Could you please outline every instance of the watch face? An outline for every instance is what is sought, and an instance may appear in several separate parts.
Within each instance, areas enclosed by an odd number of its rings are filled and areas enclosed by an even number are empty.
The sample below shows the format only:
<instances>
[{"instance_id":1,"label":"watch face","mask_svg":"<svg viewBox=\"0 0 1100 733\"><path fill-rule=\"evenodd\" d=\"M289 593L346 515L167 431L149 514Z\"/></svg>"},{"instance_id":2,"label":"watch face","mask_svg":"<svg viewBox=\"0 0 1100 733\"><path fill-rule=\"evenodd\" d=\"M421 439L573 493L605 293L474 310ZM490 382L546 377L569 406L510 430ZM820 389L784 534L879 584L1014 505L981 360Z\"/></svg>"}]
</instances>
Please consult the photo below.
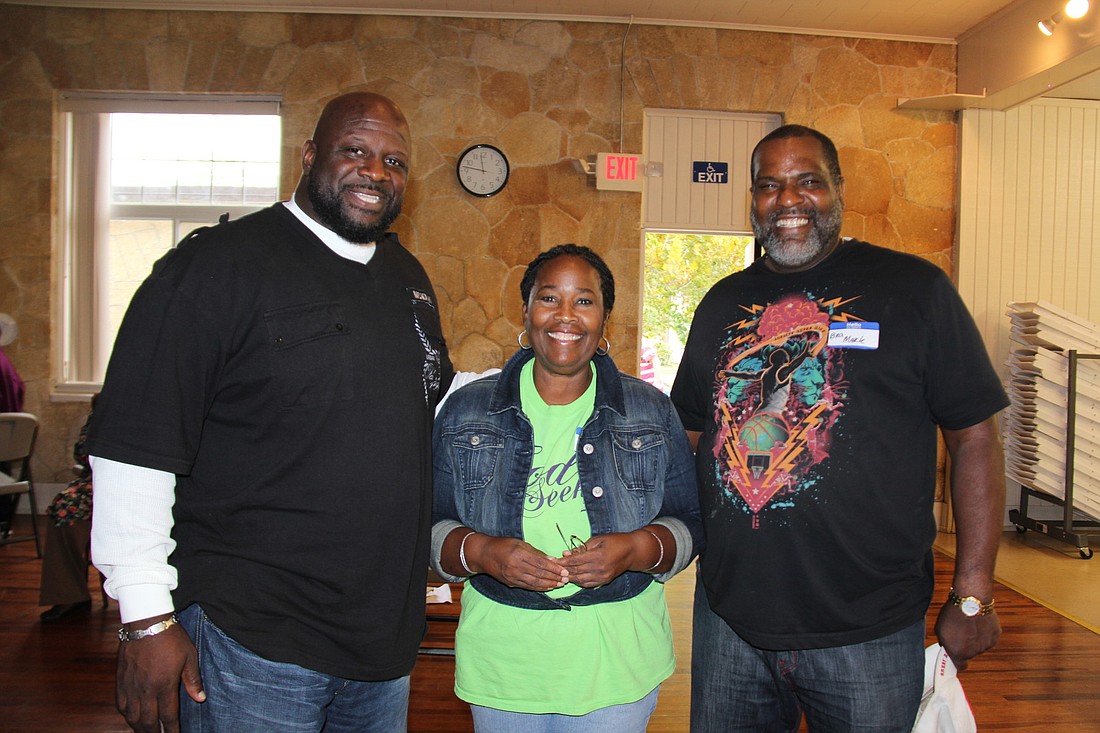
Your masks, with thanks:
<instances>
[{"instance_id":1,"label":"watch face","mask_svg":"<svg viewBox=\"0 0 1100 733\"><path fill-rule=\"evenodd\" d=\"M478 144L466 149L459 157L457 163L457 175L460 185L471 194L485 197L494 195L504 188L509 176L509 164L503 152L491 145Z\"/></svg>"},{"instance_id":2,"label":"watch face","mask_svg":"<svg viewBox=\"0 0 1100 733\"><path fill-rule=\"evenodd\" d=\"M960 599L959 607L966 616L977 616L981 610L981 604L979 600L971 596Z\"/></svg>"}]
</instances>

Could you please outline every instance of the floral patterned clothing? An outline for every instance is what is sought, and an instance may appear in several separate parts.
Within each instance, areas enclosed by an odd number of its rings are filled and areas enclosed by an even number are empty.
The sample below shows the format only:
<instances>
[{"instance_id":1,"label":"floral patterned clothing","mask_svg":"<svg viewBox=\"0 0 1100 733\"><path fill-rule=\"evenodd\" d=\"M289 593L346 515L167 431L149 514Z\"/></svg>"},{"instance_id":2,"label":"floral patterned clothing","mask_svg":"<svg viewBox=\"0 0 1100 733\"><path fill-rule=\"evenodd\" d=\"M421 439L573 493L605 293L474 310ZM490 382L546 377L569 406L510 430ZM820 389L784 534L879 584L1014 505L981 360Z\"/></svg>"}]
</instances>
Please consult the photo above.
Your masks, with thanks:
<instances>
[{"instance_id":1,"label":"floral patterned clothing","mask_svg":"<svg viewBox=\"0 0 1100 733\"><path fill-rule=\"evenodd\" d=\"M79 521L90 521L92 517L92 473L85 447L91 412L81 430L74 447L74 459L79 469L78 476L54 497L47 509L47 513L51 521L57 526L70 525Z\"/></svg>"}]
</instances>

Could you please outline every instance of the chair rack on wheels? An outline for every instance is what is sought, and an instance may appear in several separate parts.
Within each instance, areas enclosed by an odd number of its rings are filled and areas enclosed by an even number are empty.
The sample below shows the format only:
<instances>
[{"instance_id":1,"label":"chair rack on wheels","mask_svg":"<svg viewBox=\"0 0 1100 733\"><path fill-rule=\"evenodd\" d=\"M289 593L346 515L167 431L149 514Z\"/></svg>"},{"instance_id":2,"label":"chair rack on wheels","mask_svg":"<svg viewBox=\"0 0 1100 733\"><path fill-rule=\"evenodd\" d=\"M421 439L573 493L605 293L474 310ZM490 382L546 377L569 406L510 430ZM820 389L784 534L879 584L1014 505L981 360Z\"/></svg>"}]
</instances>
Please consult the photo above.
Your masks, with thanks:
<instances>
[{"instance_id":1,"label":"chair rack on wheels","mask_svg":"<svg viewBox=\"0 0 1100 733\"><path fill-rule=\"evenodd\" d=\"M1088 533L1083 530L1100 529L1100 521L1074 519L1075 508L1073 504L1078 361L1100 359L1100 354L1082 353L1070 348L1067 352L1068 377L1067 383L1064 499L1020 483L1019 509L1010 510L1009 518L1015 525L1018 532L1023 533L1029 529L1076 547L1082 559L1091 559L1094 553L1090 545L1090 537L1100 538L1100 533ZM1031 496L1062 507L1063 515L1061 522L1050 522L1040 521L1028 516L1028 501Z\"/></svg>"}]
</instances>

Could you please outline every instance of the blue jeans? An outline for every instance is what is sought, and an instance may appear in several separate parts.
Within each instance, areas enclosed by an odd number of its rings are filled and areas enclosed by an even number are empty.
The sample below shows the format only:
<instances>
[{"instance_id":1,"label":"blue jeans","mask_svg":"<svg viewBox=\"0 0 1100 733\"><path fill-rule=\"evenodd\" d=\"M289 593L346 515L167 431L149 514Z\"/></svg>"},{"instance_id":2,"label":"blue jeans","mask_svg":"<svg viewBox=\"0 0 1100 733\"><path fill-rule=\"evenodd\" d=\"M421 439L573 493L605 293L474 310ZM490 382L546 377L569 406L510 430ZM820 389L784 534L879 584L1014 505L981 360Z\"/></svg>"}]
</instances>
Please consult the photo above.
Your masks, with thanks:
<instances>
[{"instance_id":1,"label":"blue jeans","mask_svg":"<svg viewBox=\"0 0 1100 733\"><path fill-rule=\"evenodd\" d=\"M199 664L207 700L197 704L181 688L180 697L181 732L188 733L402 733L406 730L409 692L409 676L378 682L346 680L306 669L293 664L269 661L245 649L212 623L196 603L178 614L181 624L191 637L198 651Z\"/></svg>"},{"instance_id":2,"label":"blue jeans","mask_svg":"<svg viewBox=\"0 0 1100 733\"><path fill-rule=\"evenodd\" d=\"M735 731L750 733L781 733L797 731L804 713L811 733L838 733L856 731L910 733L923 691L925 621L880 639L846 646L806 650L776 651L761 650L745 642L710 608L701 581L697 578L693 623L691 717L691 733L729 733Z\"/></svg>"},{"instance_id":3,"label":"blue jeans","mask_svg":"<svg viewBox=\"0 0 1100 733\"><path fill-rule=\"evenodd\" d=\"M471 704L475 733L643 733L656 706L660 686L637 702L608 706L583 715L575 716L551 713L543 714L515 713Z\"/></svg>"}]
</instances>

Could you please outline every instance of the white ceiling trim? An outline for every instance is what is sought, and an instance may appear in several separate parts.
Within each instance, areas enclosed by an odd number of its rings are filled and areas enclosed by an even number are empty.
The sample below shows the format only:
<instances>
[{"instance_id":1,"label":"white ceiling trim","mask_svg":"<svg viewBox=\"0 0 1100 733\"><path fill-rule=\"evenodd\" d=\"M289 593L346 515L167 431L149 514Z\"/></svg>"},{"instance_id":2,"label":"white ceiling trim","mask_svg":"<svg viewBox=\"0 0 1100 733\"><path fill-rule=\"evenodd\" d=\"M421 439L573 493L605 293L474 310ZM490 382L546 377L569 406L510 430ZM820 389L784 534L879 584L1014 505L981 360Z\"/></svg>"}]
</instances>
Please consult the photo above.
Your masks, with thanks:
<instances>
[{"instance_id":1,"label":"white ceiling trim","mask_svg":"<svg viewBox=\"0 0 1100 733\"><path fill-rule=\"evenodd\" d=\"M540 13L511 13L398 8L366 8L339 4L319 5L314 3L274 2L267 0L238 0L228 3L217 0L183 0L171 3L171 8L166 8L164 2L136 0L0 0L0 4L13 4L54 7L120 9L124 10L299 13L433 17L571 22L592 22L643 25L689 27L864 39L953 45L957 42L953 38L852 31L832 29L697 21L627 16L610 16Z\"/></svg>"}]
</instances>

